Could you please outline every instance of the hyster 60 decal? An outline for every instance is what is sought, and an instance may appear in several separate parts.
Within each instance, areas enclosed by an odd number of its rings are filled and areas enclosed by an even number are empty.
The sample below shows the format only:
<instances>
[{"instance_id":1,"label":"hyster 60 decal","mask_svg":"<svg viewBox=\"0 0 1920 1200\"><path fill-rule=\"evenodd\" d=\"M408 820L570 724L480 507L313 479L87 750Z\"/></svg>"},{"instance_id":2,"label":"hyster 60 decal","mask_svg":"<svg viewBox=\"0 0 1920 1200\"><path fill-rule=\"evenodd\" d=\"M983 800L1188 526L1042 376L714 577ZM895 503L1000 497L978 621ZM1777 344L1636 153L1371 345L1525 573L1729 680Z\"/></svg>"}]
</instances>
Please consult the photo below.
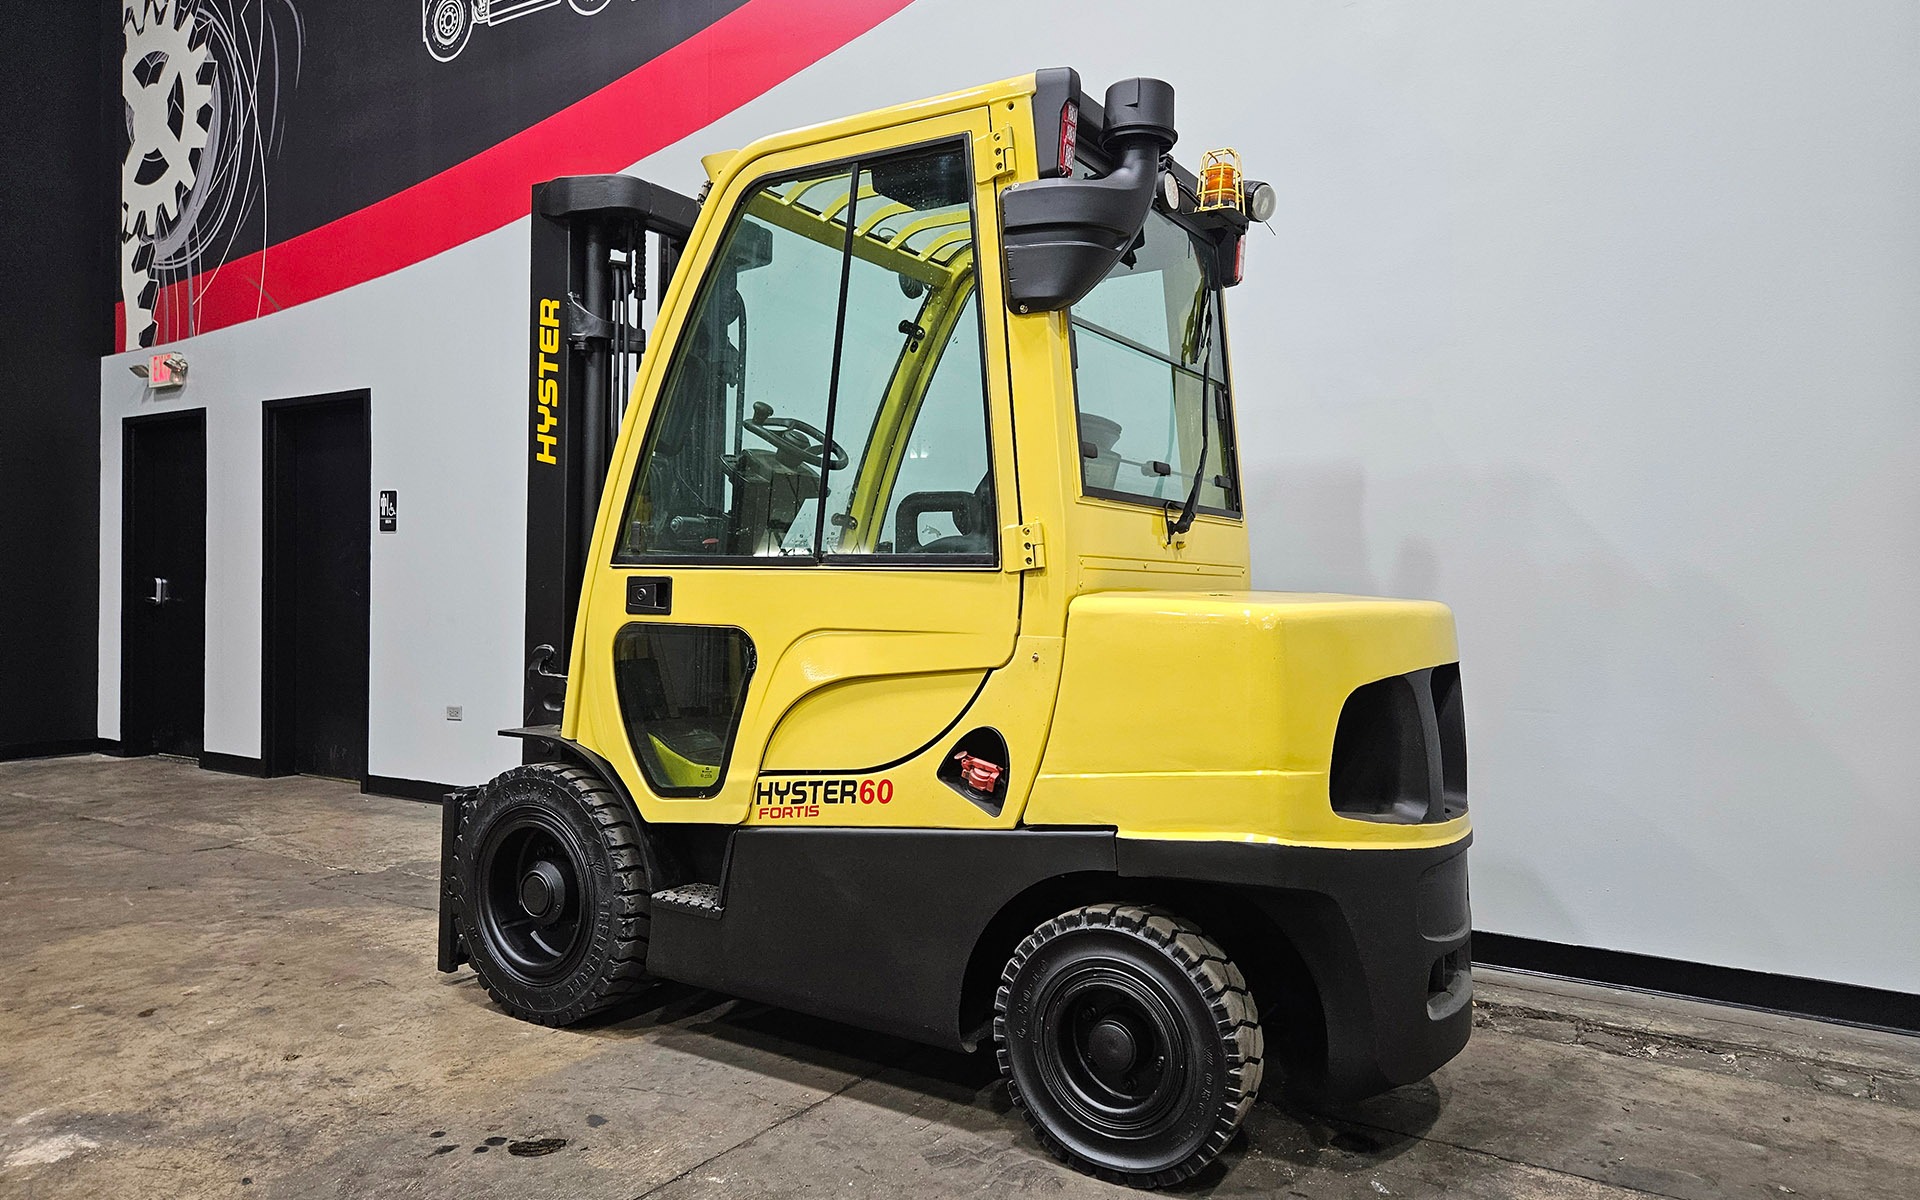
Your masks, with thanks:
<instances>
[{"instance_id":1,"label":"hyster 60 decal","mask_svg":"<svg viewBox=\"0 0 1920 1200\"><path fill-rule=\"evenodd\" d=\"M894 794L894 784L889 778L761 778L756 783L752 820L789 820L821 817L824 806L848 804L889 804Z\"/></svg>"}]
</instances>

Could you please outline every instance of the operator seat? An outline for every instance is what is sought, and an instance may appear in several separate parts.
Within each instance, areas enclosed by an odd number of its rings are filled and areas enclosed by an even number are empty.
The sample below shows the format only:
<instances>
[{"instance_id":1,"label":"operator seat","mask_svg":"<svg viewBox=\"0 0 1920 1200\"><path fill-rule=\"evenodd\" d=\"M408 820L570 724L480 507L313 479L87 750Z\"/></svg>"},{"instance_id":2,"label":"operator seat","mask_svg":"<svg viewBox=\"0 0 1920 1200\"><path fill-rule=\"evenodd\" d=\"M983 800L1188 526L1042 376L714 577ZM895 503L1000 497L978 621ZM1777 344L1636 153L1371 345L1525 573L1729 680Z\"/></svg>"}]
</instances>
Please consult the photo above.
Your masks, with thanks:
<instances>
[{"instance_id":1,"label":"operator seat","mask_svg":"<svg viewBox=\"0 0 1920 1200\"><path fill-rule=\"evenodd\" d=\"M977 555L992 553L993 502L989 471L971 493L953 492L917 492L902 499L896 518L896 550L901 553ZM937 539L924 545L918 544L918 520L925 512L950 512L958 533Z\"/></svg>"}]
</instances>

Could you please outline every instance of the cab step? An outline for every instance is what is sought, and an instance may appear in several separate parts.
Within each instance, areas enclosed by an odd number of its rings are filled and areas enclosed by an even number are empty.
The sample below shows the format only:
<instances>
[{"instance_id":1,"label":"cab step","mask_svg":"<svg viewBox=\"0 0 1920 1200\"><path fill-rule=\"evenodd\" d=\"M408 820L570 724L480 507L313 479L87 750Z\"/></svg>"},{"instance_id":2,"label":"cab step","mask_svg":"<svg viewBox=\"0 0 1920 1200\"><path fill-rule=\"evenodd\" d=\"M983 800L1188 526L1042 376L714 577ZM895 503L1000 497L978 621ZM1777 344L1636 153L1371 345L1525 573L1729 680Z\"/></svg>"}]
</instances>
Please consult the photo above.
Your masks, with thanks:
<instances>
[{"instance_id":1,"label":"cab step","mask_svg":"<svg viewBox=\"0 0 1920 1200\"><path fill-rule=\"evenodd\" d=\"M691 883L653 893L652 904L655 909L667 908L700 916L717 919L723 915L724 909L721 903L719 886L711 883Z\"/></svg>"}]
</instances>

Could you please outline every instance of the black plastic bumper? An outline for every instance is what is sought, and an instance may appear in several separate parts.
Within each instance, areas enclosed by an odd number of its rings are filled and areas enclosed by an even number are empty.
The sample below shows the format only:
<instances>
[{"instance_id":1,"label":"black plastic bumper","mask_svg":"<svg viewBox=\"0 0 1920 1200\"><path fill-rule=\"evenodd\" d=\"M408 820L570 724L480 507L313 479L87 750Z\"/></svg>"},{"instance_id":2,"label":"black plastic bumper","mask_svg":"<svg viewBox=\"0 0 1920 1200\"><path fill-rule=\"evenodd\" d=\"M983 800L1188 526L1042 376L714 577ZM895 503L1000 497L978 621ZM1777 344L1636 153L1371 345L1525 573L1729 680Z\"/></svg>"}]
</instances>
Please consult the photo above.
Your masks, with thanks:
<instances>
[{"instance_id":1,"label":"black plastic bumper","mask_svg":"<svg viewBox=\"0 0 1920 1200\"><path fill-rule=\"evenodd\" d=\"M1344 850L1256 844L1119 838L1116 855L1121 876L1180 878L1239 886L1294 945L1316 985L1325 1022L1325 1053L1289 1072L1289 1087L1316 1098L1348 1100L1423 1079L1462 1050L1471 1031L1470 914L1465 850L1471 838L1431 849Z\"/></svg>"}]
</instances>

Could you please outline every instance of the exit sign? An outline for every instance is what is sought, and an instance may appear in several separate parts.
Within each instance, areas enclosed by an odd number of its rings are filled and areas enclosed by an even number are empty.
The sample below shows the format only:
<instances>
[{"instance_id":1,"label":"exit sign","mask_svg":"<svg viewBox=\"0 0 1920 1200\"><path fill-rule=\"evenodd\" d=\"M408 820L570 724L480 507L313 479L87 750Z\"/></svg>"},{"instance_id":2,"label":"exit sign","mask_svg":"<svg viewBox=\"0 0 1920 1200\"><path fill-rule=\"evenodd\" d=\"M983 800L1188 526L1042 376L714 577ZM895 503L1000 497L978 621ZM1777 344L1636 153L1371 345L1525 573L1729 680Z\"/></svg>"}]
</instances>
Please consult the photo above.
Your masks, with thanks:
<instances>
[{"instance_id":1,"label":"exit sign","mask_svg":"<svg viewBox=\"0 0 1920 1200\"><path fill-rule=\"evenodd\" d=\"M187 362L184 356L176 352L151 355L146 371L148 386L155 389L177 387L184 384L187 372Z\"/></svg>"}]
</instances>

